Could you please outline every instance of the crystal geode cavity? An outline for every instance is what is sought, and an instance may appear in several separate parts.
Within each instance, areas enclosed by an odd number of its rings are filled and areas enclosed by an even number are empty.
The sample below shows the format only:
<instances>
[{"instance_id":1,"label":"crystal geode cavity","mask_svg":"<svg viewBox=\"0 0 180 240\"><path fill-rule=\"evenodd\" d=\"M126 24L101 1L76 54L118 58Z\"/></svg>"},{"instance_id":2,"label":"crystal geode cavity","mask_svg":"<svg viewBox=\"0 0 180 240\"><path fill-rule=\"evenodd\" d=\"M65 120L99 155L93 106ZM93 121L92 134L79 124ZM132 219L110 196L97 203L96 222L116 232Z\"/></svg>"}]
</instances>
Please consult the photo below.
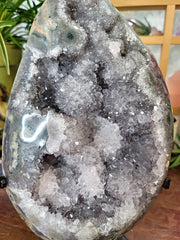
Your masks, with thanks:
<instances>
[{"instance_id":1,"label":"crystal geode cavity","mask_svg":"<svg viewBox=\"0 0 180 240\"><path fill-rule=\"evenodd\" d=\"M7 190L13 204L21 216L35 233L44 239L55 240L105 240L125 232L141 217L151 201L157 194L162 184L167 169L172 139L172 118L169 98L159 69L154 59L143 44L114 7L106 0L47 0L41 9L33 25L21 65L18 72L10 99L4 137L3 162L4 171L9 183Z\"/></svg>"}]
</instances>

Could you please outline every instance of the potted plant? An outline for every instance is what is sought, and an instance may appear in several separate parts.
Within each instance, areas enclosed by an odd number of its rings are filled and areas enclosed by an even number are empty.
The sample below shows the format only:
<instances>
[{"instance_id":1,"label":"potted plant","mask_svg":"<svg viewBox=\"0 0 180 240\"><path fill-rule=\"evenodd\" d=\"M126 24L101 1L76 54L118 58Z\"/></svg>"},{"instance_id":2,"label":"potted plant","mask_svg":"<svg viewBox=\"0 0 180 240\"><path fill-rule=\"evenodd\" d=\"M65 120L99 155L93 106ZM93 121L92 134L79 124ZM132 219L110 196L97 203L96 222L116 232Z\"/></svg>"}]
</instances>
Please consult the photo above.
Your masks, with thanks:
<instances>
[{"instance_id":1,"label":"potted plant","mask_svg":"<svg viewBox=\"0 0 180 240\"><path fill-rule=\"evenodd\" d=\"M23 44L25 44L27 40L27 37L33 21L37 13L39 8L42 4L44 0L1 0L0 3L0 142L2 139L2 134L7 107L8 98L10 93L15 76L20 62L23 48Z\"/></svg>"},{"instance_id":2,"label":"potted plant","mask_svg":"<svg viewBox=\"0 0 180 240\"><path fill-rule=\"evenodd\" d=\"M151 26L147 19L145 17L146 24L141 21L137 19L127 19L130 25L139 36L144 36L148 35L153 36L163 35L164 34L155 27L151 27Z\"/></svg>"},{"instance_id":3,"label":"potted plant","mask_svg":"<svg viewBox=\"0 0 180 240\"><path fill-rule=\"evenodd\" d=\"M176 167L180 165L180 132L178 132L175 137L173 150L172 151L171 159L169 168L171 168Z\"/></svg>"}]
</instances>

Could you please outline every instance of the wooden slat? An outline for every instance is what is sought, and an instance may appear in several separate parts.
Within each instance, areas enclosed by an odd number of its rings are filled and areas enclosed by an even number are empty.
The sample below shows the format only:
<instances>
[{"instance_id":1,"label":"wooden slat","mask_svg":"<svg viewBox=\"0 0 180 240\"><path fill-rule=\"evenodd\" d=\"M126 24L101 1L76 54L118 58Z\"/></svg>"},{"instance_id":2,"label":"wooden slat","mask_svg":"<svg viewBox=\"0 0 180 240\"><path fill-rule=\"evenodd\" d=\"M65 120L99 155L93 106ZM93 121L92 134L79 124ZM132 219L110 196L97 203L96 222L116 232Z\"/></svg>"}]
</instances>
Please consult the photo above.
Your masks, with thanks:
<instances>
[{"instance_id":1,"label":"wooden slat","mask_svg":"<svg viewBox=\"0 0 180 240\"><path fill-rule=\"evenodd\" d=\"M174 19L175 9L175 5L169 5L167 6L166 15L165 24L164 33L165 37L164 38L162 49L160 63L160 67L164 77L165 78L166 76L168 64L169 55L170 51L170 47L171 43L173 29Z\"/></svg>"},{"instance_id":2,"label":"wooden slat","mask_svg":"<svg viewBox=\"0 0 180 240\"><path fill-rule=\"evenodd\" d=\"M142 40L144 44L157 45L155 44L160 45L164 43L164 36L139 36L141 40ZM175 45L180 45L180 36L172 36L170 42L170 44Z\"/></svg>"},{"instance_id":3,"label":"wooden slat","mask_svg":"<svg viewBox=\"0 0 180 240\"><path fill-rule=\"evenodd\" d=\"M143 44L152 45L162 45L161 57L160 62L160 67L165 78L166 76L170 51L171 44L174 45L180 45L180 37L176 36L172 36L174 21L174 17L175 11L176 9L180 9L180 0L149 0L151 1L143 0L111 0L112 4L120 11L134 11L161 10L166 10L166 17L165 22L164 35L162 36L140 36L141 40L145 43Z\"/></svg>"},{"instance_id":4,"label":"wooden slat","mask_svg":"<svg viewBox=\"0 0 180 240\"><path fill-rule=\"evenodd\" d=\"M148 11L153 10L151 11L156 10L165 10L167 5L159 6L160 5L155 6L153 5L149 5L147 6L122 6L116 7L120 12L123 11ZM180 10L180 5L176 5L176 10Z\"/></svg>"},{"instance_id":5,"label":"wooden slat","mask_svg":"<svg viewBox=\"0 0 180 240\"><path fill-rule=\"evenodd\" d=\"M143 42L144 44L153 45L162 45L164 41L164 36L140 36L140 38Z\"/></svg>"},{"instance_id":6,"label":"wooden slat","mask_svg":"<svg viewBox=\"0 0 180 240\"><path fill-rule=\"evenodd\" d=\"M171 40L171 44L176 45L180 45L180 36L172 36Z\"/></svg>"},{"instance_id":7,"label":"wooden slat","mask_svg":"<svg viewBox=\"0 0 180 240\"><path fill-rule=\"evenodd\" d=\"M180 2L176 1L178 0L150 0L152 1L144 0L111 0L111 3L116 7L129 7L134 6L132 7L137 6L161 6L165 5L163 6L170 5L180 5Z\"/></svg>"},{"instance_id":8,"label":"wooden slat","mask_svg":"<svg viewBox=\"0 0 180 240\"><path fill-rule=\"evenodd\" d=\"M153 10L151 11L156 10L165 10L166 8L166 6L152 6L148 5L150 6L135 6L125 7L119 6L121 7L116 7L120 12L123 11L148 11Z\"/></svg>"}]
</instances>

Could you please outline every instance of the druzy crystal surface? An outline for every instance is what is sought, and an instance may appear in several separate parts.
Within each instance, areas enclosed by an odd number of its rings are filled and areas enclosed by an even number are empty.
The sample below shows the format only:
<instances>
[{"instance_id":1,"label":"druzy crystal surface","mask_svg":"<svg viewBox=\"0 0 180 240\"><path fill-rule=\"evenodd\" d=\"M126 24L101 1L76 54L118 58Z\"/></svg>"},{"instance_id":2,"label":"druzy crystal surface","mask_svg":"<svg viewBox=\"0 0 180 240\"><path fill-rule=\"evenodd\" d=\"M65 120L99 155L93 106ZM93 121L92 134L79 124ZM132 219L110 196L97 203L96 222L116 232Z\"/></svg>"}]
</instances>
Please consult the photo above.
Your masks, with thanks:
<instances>
[{"instance_id":1,"label":"druzy crystal surface","mask_svg":"<svg viewBox=\"0 0 180 240\"><path fill-rule=\"evenodd\" d=\"M33 25L22 61L18 72L10 99L4 137L3 162L4 171L9 183L7 191L15 207L31 229L38 235L44 239L53 240L104 240L120 235L126 231L141 217L151 201L159 192L167 170L172 138L172 120L171 109L167 91L160 71L153 57L114 7L106 0L47 0L42 7Z\"/></svg>"}]
</instances>

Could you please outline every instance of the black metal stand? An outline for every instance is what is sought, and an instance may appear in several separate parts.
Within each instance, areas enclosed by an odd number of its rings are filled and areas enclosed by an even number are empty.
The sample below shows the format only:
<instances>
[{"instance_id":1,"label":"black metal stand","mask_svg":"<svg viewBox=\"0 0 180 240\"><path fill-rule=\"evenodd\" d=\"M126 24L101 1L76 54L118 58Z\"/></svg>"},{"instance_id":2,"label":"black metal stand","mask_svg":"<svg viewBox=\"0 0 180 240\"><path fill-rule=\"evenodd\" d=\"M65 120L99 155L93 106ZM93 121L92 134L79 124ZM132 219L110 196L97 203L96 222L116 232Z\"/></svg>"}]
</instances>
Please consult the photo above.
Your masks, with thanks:
<instances>
[{"instance_id":1,"label":"black metal stand","mask_svg":"<svg viewBox=\"0 0 180 240\"><path fill-rule=\"evenodd\" d=\"M128 240L125 236L121 236L123 237L116 239L119 240Z\"/></svg>"},{"instance_id":2,"label":"black metal stand","mask_svg":"<svg viewBox=\"0 0 180 240\"><path fill-rule=\"evenodd\" d=\"M2 166L0 162L0 189L2 189L6 187L7 185L7 181L6 177L2 175Z\"/></svg>"},{"instance_id":3,"label":"black metal stand","mask_svg":"<svg viewBox=\"0 0 180 240\"><path fill-rule=\"evenodd\" d=\"M119 238L114 238L111 240L129 240L124 236L123 236Z\"/></svg>"},{"instance_id":4,"label":"black metal stand","mask_svg":"<svg viewBox=\"0 0 180 240\"><path fill-rule=\"evenodd\" d=\"M0 161L0 176L2 176L3 175L2 171L2 167L1 158Z\"/></svg>"},{"instance_id":5,"label":"black metal stand","mask_svg":"<svg viewBox=\"0 0 180 240\"><path fill-rule=\"evenodd\" d=\"M170 187L171 178L166 177L162 186L162 188L167 189L171 188Z\"/></svg>"},{"instance_id":6,"label":"black metal stand","mask_svg":"<svg viewBox=\"0 0 180 240\"><path fill-rule=\"evenodd\" d=\"M7 181L6 177L2 176L0 176L0 188L2 189L6 187L7 187Z\"/></svg>"}]
</instances>

